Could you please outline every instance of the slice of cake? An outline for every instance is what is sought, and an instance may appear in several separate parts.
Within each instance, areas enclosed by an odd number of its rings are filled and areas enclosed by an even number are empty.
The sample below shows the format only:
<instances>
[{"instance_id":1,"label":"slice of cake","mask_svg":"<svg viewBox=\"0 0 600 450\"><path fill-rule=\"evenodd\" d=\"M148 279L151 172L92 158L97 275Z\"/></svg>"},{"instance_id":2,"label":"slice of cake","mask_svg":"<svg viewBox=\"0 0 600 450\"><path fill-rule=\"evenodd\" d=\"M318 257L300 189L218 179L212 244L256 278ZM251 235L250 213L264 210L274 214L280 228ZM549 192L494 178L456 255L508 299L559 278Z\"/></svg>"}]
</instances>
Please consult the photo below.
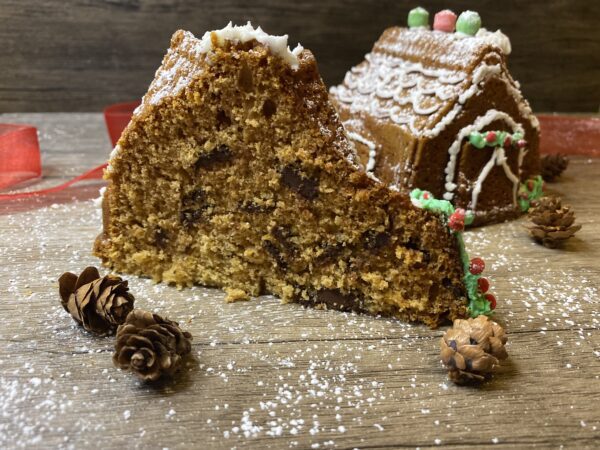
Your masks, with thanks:
<instances>
[{"instance_id":1,"label":"slice of cake","mask_svg":"<svg viewBox=\"0 0 600 450\"><path fill-rule=\"evenodd\" d=\"M469 11L462 13L455 25L456 17L450 10L436 14L433 31L429 29L427 12L419 7L409 14L409 28L392 27L384 32L364 61L349 71L342 84L331 89L331 96L367 170L388 184L403 190L418 188L429 191L436 197L452 201L455 206L473 212L475 225L501 221L518 216L529 204L535 185L541 184L538 153L539 127L538 122L507 68L507 56L510 52L510 41L499 31L492 33L481 28L479 14Z\"/></svg>"},{"instance_id":2,"label":"slice of cake","mask_svg":"<svg viewBox=\"0 0 600 450\"><path fill-rule=\"evenodd\" d=\"M177 31L148 91L113 152L105 177L109 182L103 198L103 232L96 240L94 253L113 269L183 286L195 283L227 289L233 298L270 293L301 304L387 315L435 326L445 320L465 316L468 308L490 312L489 302L469 305L468 260L457 234L446 226L447 216L414 206L408 198L369 176L360 166L321 80L313 54L299 47L290 52L286 37L270 36L250 25L232 28L231 24L222 30L206 33L201 40L184 31Z\"/></svg>"}]
</instances>

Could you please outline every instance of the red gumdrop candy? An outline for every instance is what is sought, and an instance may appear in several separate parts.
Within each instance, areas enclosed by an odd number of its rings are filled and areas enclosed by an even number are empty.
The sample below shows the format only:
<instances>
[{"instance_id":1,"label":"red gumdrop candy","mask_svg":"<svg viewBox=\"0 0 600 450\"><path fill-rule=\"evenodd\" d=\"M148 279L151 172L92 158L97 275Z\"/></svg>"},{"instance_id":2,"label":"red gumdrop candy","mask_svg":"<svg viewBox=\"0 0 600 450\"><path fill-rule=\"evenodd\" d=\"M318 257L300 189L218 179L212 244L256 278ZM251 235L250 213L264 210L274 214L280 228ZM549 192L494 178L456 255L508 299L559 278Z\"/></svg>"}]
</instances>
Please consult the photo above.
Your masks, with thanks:
<instances>
[{"instance_id":1,"label":"red gumdrop candy","mask_svg":"<svg viewBox=\"0 0 600 450\"><path fill-rule=\"evenodd\" d=\"M439 31L447 32L450 33L454 32L457 18L456 14L449 10L444 10L435 14L434 18L433 29Z\"/></svg>"},{"instance_id":2,"label":"red gumdrop candy","mask_svg":"<svg viewBox=\"0 0 600 450\"><path fill-rule=\"evenodd\" d=\"M485 138L488 143L492 143L496 141L497 137L496 133L492 131L490 131L486 134L486 138Z\"/></svg>"},{"instance_id":3,"label":"red gumdrop candy","mask_svg":"<svg viewBox=\"0 0 600 450\"><path fill-rule=\"evenodd\" d=\"M482 277L477 280L479 290L483 293L485 293L489 290L490 284L488 279L483 277Z\"/></svg>"},{"instance_id":4,"label":"red gumdrop candy","mask_svg":"<svg viewBox=\"0 0 600 450\"><path fill-rule=\"evenodd\" d=\"M490 304L490 309L493 310L496 308L496 299L494 295L489 293L488 293L484 295L486 299Z\"/></svg>"},{"instance_id":5,"label":"red gumdrop candy","mask_svg":"<svg viewBox=\"0 0 600 450\"><path fill-rule=\"evenodd\" d=\"M481 274L484 270L485 269L485 265L484 261L480 258L477 257L470 260L469 270L471 274L476 275Z\"/></svg>"}]
</instances>

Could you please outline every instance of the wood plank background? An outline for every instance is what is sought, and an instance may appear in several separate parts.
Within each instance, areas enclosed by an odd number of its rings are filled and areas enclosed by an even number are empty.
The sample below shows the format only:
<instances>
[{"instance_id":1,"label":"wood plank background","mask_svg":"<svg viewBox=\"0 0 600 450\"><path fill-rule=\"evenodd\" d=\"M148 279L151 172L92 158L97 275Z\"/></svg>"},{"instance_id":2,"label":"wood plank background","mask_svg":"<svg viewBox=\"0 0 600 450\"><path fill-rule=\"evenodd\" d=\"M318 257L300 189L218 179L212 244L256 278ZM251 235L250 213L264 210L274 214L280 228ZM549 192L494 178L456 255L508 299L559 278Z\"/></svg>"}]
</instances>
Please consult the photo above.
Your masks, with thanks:
<instances>
[{"instance_id":1,"label":"wood plank background","mask_svg":"<svg viewBox=\"0 0 600 450\"><path fill-rule=\"evenodd\" d=\"M98 196L99 183L82 184L54 196L0 204L0 448L203 449L309 449L486 448L597 448L600 437L600 226L600 159L575 158L560 182L548 186L572 205L583 228L562 250L550 250L533 243L522 228L523 220L468 231L465 235L468 251L485 259L492 289L499 299L496 318L509 331L508 358L492 382L480 388L455 387L439 364L439 339L443 331L368 316L304 309L297 305L283 305L270 296L227 305L222 291L197 287L180 291L136 277L127 277L137 305L178 321L193 334L193 359L176 381L149 387L111 366L113 338L95 338L82 331L60 306L56 280L63 271L80 271L86 266L100 263L89 251L102 223L92 199ZM106 160L110 147L101 114L0 114L0 122L35 124L40 132L45 178L34 187L51 186Z\"/></svg>"},{"instance_id":2,"label":"wood plank background","mask_svg":"<svg viewBox=\"0 0 600 450\"><path fill-rule=\"evenodd\" d=\"M198 35L209 29L221 28L230 20L240 24L248 20L274 34L289 34L292 45L299 41L316 54L323 77L328 84L340 83L346 70L361 60L385 27L405 23L407 11L418 4L425 6L431 13L450 6L457 12L467 9L476 9L481 13L484 25L491 29L500 28L510 36L513 44L510 66L516 79L521 81L524 92L536 111L580 111L597 112L600 102L600 2L587 0L476 0L433 1L429 0L254 0L0 0L0 112L37 111L99 111L107 104L139 98L145 91L167 47L171 34L178 28L188 29Z\"/></svg>"}]
</instances>

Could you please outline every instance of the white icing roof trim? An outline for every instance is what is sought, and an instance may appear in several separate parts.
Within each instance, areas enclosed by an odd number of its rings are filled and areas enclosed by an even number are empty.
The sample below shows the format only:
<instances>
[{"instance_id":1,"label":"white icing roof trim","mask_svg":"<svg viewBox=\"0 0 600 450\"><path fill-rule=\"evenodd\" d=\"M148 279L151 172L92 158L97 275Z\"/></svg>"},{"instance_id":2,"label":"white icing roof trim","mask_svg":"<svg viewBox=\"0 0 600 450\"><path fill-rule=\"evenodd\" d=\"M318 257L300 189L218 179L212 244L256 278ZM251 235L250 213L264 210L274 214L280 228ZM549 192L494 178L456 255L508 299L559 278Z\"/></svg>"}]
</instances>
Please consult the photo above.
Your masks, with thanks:
<instances>
[{"instance_id":1,"label":"white icing roof trim","mask_svg":"<svg viewBox=\"0 0 600 450\"><path fill-rule=\"evenodd\" d=\"M474 37L481 39L490 44L494 45L498 47L502 50L505 55L509 55L511 53L512 49L510 40L500 29L494 32L491 32L484 28L480 28Z\"/></svg>"},{"instance_id":2,"label":"white icing roof trim","mask_svg":"<svg viewBox=\"0 0 600 450\"><path fill-rule=\"evenodd\" d=\"M254 28L250 22L243 26L233 26L230 21L227 26L219 30L209 31L204 34L196 48L198 53L208 53L213 49L213 45L211 37L213 33L216 35L218 44L222 45L227 41L245 43L254 40L268 47L273 54L279 56L285 61L295 70L298 66L298 56L304 48L299 44L291 51L288 45L288 35L278 36L270 35L264 32L260 27Z\"/></svg>"}]
</instances>

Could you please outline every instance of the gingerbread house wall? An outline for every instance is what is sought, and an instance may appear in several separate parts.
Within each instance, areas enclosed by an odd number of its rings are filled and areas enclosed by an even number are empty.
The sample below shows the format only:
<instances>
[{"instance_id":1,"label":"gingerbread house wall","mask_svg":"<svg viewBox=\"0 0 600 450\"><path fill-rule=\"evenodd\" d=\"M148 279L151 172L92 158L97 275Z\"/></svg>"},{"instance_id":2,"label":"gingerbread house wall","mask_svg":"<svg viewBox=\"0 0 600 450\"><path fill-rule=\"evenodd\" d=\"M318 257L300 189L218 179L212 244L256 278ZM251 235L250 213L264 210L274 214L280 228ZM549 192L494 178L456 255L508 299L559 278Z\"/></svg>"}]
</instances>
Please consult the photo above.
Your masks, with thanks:
<instances>
[{"instance_id":1,"label":"gingerbread house wall","mask_svg":"<svg viewBox=\"0 0 600 450\"><path fill-rule=\"evenodd\" d=\"M487 80L479 93L467 101L457 119L435 138L421 142L412 165L413 170L407 187L430 190L437 198L442 198L447 191L446 186L445 172L449 159L449 149L462 129L469 126L492 110L504 113L522 126L528 145L520 169L516 147L506 151L509 166L513 173L522 181L539 172L538 133L531 123L530 119L524 115L519 107L519 99L514 97L507 87L507 83L499 77L494 77ZM489 147L478 149L471 146L464 138L457 159L454 182L458 184L452 201L455 205L468 209L471 205L472 189L479 174L492 155L494 149ZM476 222L483 223L507 219L518 214L518 208L510 208L512 202L502 203L507 200L506 187L510 187L502 167L496 165L489 174L477 201L481 210L490 210L484 217L479 213ZM513 131L506 121L501 119L492 121L478 130L482 132L493 130Z\"/></svg>"}]
</instances>

